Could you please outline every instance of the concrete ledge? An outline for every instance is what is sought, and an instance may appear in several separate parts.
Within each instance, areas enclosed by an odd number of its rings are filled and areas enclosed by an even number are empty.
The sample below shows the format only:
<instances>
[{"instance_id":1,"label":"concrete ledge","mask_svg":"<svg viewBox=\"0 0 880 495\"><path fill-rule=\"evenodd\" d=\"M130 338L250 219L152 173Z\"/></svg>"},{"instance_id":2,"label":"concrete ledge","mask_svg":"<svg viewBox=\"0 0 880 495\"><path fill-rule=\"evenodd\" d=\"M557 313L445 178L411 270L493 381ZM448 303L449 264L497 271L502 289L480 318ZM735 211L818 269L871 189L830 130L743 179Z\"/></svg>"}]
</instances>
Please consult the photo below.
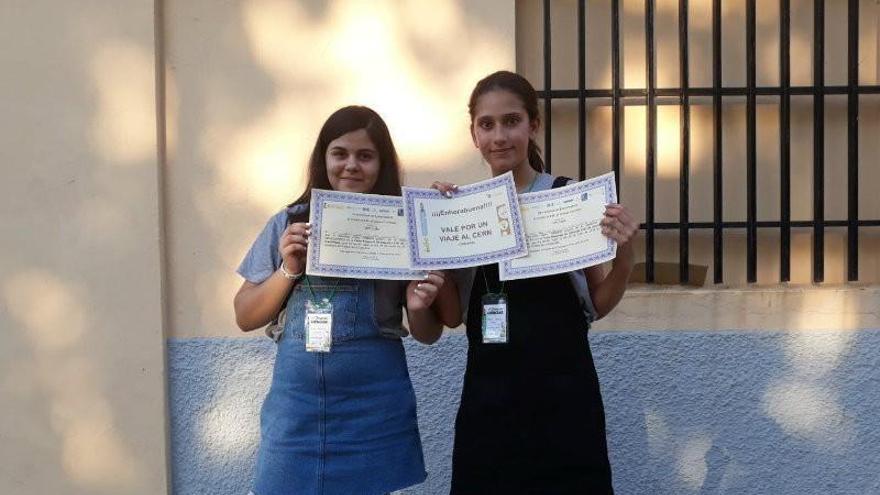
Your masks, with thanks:
<instances>
[{"instance_id":1,"label":"concrete ledge","mask_svg":"<svg viewBox=\"0 0 880 495\"><path fill-rule=\"evenodd\" d=\"M880 328L880 288L876 287L782 287L739 289L682 289L638 288L630 289L618 307L607 317L594 325L595 331L655 331L686 330L705 331L709 329L745 331L760 330L789 331L812 330L832 330L841 331Z\"/></svg>"}]
</instances>

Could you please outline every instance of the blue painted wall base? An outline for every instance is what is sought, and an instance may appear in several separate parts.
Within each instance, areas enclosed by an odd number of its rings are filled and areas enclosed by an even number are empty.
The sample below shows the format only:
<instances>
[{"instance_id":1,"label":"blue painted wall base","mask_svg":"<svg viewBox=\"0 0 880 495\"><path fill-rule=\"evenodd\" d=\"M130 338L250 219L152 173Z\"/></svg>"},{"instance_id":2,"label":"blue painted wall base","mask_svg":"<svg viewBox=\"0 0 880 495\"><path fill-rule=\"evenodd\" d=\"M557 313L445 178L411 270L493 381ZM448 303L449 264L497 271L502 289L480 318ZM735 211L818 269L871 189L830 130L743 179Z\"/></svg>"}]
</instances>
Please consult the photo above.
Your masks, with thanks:
<instances>
[{"instance_id":1,"label":"blue painted wall base","mask_svg":"<svg viewBox=\"0 0 880 495\"><path fill-rule=\"evenodd\" d=\"M609 446L616 491L619 495L692 494L862 495L880 493L880 341L880 331L840 332L712 332L611 332L594 334L591 339L606 406ZM169 339L170 415L172 442L172 479L174 495L217 494L248 494L257 444L259 409L268 387L274 356L274 344L264 338L242 339ZM464 334L453 332L431 347L406 339L409 365L418 400L419 419L429 476L426 482L403 492L410 494L448 494L454 420L459 398L467 345Z\"/></svg>"}]
</instances>

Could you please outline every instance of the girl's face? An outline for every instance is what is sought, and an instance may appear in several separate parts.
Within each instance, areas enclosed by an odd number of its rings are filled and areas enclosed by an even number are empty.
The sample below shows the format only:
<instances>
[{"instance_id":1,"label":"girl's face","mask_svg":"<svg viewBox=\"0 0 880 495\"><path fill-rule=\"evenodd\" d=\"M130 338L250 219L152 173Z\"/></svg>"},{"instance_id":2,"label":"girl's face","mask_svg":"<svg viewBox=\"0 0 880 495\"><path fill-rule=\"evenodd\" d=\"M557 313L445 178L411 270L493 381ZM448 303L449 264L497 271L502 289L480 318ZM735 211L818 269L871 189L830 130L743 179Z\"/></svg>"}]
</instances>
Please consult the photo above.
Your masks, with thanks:
<instances>
[{"instance_id":1,"label":"girl's face","mask_svg":"<svg viewBox=\"0 0 880 495\"><path fill-rule=\"evenodd\" d=\"M328 179L333 189L338 191L366 193L372 190L378 178L380 167L379 153L365 129L360 129L343 135L329 143L325 155Z\"/></svg>"},{"instance_id":2,"label":"girl's face","mask_svg":"<svg viewBox=\"0 0 880 495\"><path fill-rule=\"evenodd\" d=\"M471 129L473 141L489 165L494 176L523 167L528 168L528 148L529 140L534 137L538 124L537 119L530 120L521 99L515 94L507 90L497 89L486 92L478 98L475 106Z\"/></svg>"}]
</instances>

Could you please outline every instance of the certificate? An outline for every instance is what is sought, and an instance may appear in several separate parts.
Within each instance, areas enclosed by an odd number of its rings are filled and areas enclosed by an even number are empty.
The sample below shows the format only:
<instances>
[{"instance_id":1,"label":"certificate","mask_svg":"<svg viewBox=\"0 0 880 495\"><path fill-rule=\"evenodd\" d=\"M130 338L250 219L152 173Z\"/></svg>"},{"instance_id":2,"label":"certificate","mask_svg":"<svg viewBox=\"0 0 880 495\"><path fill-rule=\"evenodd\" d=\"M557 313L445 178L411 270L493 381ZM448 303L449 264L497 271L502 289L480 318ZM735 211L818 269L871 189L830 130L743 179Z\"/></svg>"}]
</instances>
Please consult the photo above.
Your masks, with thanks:
<instances>
[{"instance_id":1,"label":"certificate","mask_svg":"<svg viewBox=\"0 0 880 495\"><path fill-rule=\"evenodd\" d=\"M527 250L513 175L509 172L491 179L460 187L454 198L447 198L435 189L403 188L403 194L409 239L409 256L412 268L425 270L468 267L492 263L525 255Z\"/></svg>"},{"instance_id":2,"label":"certificate","mask_svg":"<svg viewBox=\"0 0 880 495\"><path fill-rule=\"evenodd\" d=\"M616 202L615 174L609 173L589 180L558 188L520 195L521 212L528 245L528 256L504 261L499 264L499 280L511 280L563 273L595 265L613 259L616 254L616 243L602 234L600 221L604 218L605 205Z\"/></svg>"},{"instance_id":3,"label":"certificate","mask_svg":"<svg viewBox=\"0 0 880 495\"><path fill-rule=\"evenodd\" d=\"M309 275L349 278L407 280L422 279L425 272L411 270L407 250L407 232L402 197L352 193L313 189L311 193L310 214L311 233L305 271Z\"/></svg>"}]
</instances>

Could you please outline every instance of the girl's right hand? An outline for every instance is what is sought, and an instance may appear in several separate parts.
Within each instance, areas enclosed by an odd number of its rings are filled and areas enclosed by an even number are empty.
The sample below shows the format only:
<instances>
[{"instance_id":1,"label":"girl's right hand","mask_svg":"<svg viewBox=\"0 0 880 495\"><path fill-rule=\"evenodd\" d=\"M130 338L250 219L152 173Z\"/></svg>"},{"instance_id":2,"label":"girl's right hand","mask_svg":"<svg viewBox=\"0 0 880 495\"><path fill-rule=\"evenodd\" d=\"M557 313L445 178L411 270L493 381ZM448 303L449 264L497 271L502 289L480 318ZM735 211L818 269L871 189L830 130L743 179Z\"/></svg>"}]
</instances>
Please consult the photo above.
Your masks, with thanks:
<instances>
[{"instance_id":1,"label":"girl's right hand","mask_svg":"<svg viewBox=\"0 0 880 495\"><path fill-rule=\"evenodd\" d=\"M436 181L432 183L431 188L436 189L442 193L445 197L450 198L452 197L454 193L458 191L458 186L454 184L446 182L440 181Z\"/></svg>"},{"instance_id":2,"label":"girl's right hand","mask_svg":"<svg viewBox=\"0 0 880 495\"><path fill-rule=\"evenodd\" d=\"M283 232L279 241L279 252L286 270L292 273L302 273L305 268L305 258L307 251L311 225L307 223L291 223Z\"/></svg>"}]
</instances>

